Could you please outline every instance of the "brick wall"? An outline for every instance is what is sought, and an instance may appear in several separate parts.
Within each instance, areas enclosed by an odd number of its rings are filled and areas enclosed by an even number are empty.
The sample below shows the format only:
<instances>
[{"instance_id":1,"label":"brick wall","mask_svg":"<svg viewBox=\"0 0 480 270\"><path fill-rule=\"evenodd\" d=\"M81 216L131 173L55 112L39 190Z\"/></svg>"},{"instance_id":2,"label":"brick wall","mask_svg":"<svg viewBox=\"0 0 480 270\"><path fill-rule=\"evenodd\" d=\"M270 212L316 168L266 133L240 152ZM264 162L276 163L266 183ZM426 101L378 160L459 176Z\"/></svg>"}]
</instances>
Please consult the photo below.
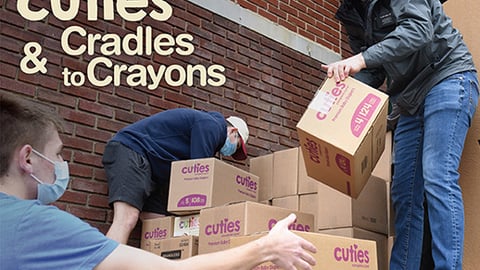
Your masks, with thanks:
<instances>
[{"instance_id":1,"label":"brick wall","mask_svg":"<svg viewBox=\"0 0 480 270\"><path fill-rule=\"evenodd\" d=\"M339 5L339 0L326 0L318 1L308 0L300 1L294 0L290 1L284 0L255 0L251 1L241 0L231 0L239 5L268 19L273 22L286 28L298 34L316 42L337 53L341 53L341 30L340 23L333 17Z\"/></svg>"},{"instance_id":2,"label":"brick wall","mask_svg":"<svg viewBox=\"0 0 480 270\"><path fill-rule=\"evenodd\" d=\"M165 22L157 22L147 19L136 23L124 21L117 16L113 21L86 21L86 1L81 1L81 11L73 21L61 21L52 16L38 22L27 21L16 11L16 1L5 0L0 2L1 41L0 46L0 92L7 92L29 99L37 100L48 104L66 120L66 132L62 136L65 146L64 158L69 161L72 179L69 188L57 205L105 232L112 220L112 212L107 203L107 184L101 161L105 144L114 133L126 125L159 111L177 107L188 107L198 109L219 111L227 115L232 114L246 118L251 132L248 148L251 157L298 145L295 126L324 76L319 69L321 63L236 24L224 18L184 1L169 1L173 7L173 16ZM72 70L85 70L90 60L99 54L97 45L95 55L74 57L65 55L60 45L60 37L64 29L72 25L82 26L90 33L112 33L125 34L134 32L138 25L151 25L154 33L188 33L193 35L195 50L192 56L185 57L179 56L163 57L156 55L133 57L123 55L112 57L115 64L141 63L145 65L176 64L219 64L225 67L226 82L222 87L200 86L197 79L192 87L184 85L173 87L162 82L156 90L149 90L145 87L129 87L123 78L121 86L96 87L88 83L79 87L65 86L63 82L62 69L66 67ZM322 1L321 5L312 1L300 1L287 5L282 1L236 1L241 5L277 22L338 52L339 48L338 34L339 26L332 18L337 1ZM42 56L48 59L48 73L29 75L22 72L19 67L24 54L23 49L25 44L32 41L38 42L42 47ZM50 10L49 1L33 0L31 6ZM139 226L131 237L130 244L138 246ZM84 41L80 39L71 41L79 46ZM100 73L113 74L109 69L103 69ZM237 166L245 168L248 163L236 163Z\"/></svg>"}]
</instances>

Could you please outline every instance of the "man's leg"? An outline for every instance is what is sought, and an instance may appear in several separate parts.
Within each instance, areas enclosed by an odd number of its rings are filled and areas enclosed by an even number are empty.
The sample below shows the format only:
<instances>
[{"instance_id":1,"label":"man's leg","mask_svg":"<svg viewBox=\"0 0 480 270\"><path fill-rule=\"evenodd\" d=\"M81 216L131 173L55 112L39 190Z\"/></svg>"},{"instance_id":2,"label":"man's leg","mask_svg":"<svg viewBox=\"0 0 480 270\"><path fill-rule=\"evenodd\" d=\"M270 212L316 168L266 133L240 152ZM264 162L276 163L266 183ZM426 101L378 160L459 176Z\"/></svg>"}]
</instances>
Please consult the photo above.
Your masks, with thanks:
<instances>
[{"instance_id":1,"label":"man's leg","mask_svg":"<svg viewBox=\"0 0 480 270\"><path fill-rule=\"evenodd\" d=\"M113 203L114 215L112 224L106 235L106 236L123 244L127 244L130 234L136 225L138 220L140 211L136 208L124 202L117 201Z\"/></svg>"},{"instance_id":2,"label":"man's leg","mask_svg":"<svg viewBox=\"0 0 480 270\"><path fill-rule=\"evenodd\" d=\"M143 156L117 142L109 142L105 149L102 161L108 181L109 191L109 203L112 207L114 211L113 222L107 234L108 237L124 244L128 242L129 235L136 225L138 221L140 210L143 209L144 203L150 195L154 186L151 176L151 170L147 159Z\"/></svg>"},{"instance_id":3,"label":"man's leg","mask_svg":"<svg viewBox=\"0 0 480 270\"><path fill-rule=\"evenodd\" d=\"M478 100L478 83L473 72L465 72L450 76L432 88L425 100L425 139L423 157L426 201L428 208L429 221L432 239L432 254L434 261L435 269L462 269L462 265L464 234L464 214L462 192L459 183L459 176L458 169L466 135L476 108Z\"/></svg>"}]
</instances>

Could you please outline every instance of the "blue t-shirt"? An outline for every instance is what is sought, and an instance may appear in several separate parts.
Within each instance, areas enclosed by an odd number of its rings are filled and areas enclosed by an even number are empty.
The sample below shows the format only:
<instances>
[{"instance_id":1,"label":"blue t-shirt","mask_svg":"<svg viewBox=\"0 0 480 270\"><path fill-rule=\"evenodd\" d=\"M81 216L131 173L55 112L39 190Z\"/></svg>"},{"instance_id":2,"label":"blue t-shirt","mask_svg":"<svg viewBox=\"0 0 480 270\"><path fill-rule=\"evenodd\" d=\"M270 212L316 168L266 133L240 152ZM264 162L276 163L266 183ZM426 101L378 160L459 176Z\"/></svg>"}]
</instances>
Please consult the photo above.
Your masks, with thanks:
<instances>
[{"instance_id":1,"label":"blue t-shirt","mask_svg":"<svg viewBox=\"0 0 480 270\"><path fill-rule=\"evenodd\" d=\"M22 200L0 192L0 269L50 269L92 269L105 259L120 244L108 238L96 229L76 217L53 206L42 205L36 200Z\"/></svg>"},{"instance_id":2,"label":"blue t-shirt","mask_svg":"<svg viewBox=\"0 0 480 270\"><path fill-rule=\"evenodd\" d=\"M146 156L150 162L154 178L160 178L164 177L168 180L170 173L170 165L172 161L212 157L219 151L224 144L227 136L227 126L226 121L223 115L217 112L208 112L185 108L178 108L164 111L143 119L128 126L120 130L112 139L112 141L117 141L137 152Z\"/></svg>"}]
</instances>

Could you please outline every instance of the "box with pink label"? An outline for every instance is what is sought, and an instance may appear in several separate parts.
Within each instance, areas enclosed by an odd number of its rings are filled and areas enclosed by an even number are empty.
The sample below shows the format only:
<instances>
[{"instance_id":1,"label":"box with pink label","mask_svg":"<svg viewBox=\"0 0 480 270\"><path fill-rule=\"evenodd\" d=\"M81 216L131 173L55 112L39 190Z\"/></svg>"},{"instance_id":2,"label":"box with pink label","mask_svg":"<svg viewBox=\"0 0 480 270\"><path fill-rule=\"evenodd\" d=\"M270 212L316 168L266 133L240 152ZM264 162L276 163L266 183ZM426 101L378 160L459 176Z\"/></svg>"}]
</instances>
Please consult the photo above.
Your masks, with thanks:
<instances>
[{"instance_id":1,"label":"box with pink label","mask_svg":"<svg viewBox=\"0 0 480 270\"><path fill-rule=\"evenodd\" d=\"M332 79L326 79L320 87L297 125L297 129L306 169L307 175L332 187L354 198L358 196L369 178L385 147L386 122L388 107L388 96L380 91L349 77L343 81L337 83Z\"/></svg>"},{"instance_id":2,"label":"box with pink label","mask_svg":"<svg viewBox=\"0 0 480 270\"><path fill-rule=\"evenodd\" d=\"M204 158L172 162L169 197L168 202L168 211L178 215L183 215L199 213L201 209L208 207L223 205L230 202L247 201L258 201L259 178L255 175L218 159L214 158Z\"/></svg>"}]
</instances>

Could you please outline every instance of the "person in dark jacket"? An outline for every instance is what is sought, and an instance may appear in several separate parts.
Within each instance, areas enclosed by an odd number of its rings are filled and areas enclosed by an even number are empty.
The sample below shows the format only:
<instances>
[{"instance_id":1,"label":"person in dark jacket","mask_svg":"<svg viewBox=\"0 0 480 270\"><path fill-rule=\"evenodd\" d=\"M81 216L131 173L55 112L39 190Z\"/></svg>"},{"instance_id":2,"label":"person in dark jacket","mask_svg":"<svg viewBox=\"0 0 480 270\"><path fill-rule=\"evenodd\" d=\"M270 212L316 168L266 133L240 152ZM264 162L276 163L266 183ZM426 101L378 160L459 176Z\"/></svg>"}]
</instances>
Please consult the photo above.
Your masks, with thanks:
<instances>
[{"instance_id":1,"label":"person in dark jacket","mask_svg":"<svg viewBox=\"0 0 480 270\"><path fill-rule=\"evenodd\" d=\"M387 91L393 104L398 107L400 114L394 134L394 171L391 194L395 212L395 230L396 234L389 269L419 269L421 261L424 218L428 218L431 232L431 253L436 269L462 269L464 233L464 210L458 170L465 139L478 103L478 79L471 55L460 33L452 25L451 19L447 17L439 0L344 0L335 15L346 28L354 56L320 67L338 82L351 75L376 87L386 78ZM428 212L428 216L424 216L424 202Z\"/></svg>"},{"instance_id":2,"label":"person in dark jacket","mask_svg":"<svg viewBox=\"0 0 480 270\"><path fill-rule=\"evenodd\" d=\"M113 205L114 215L112 224L108 232L107 236L121 243L127 243L130 234L139 219L147 219L167 215L167 206L171 165L172 161L212 157L218 152L224 156L231 156L237 160L243 160L247 158L246 143L249 136L249 132L246 122L239 117L233 116L226 118L218 112L208 112L185 108L179 108L164 111L143 119L120 130L107 144L102 160L108 180L109 192L109 204Z\"/></svg>"}]
</instances>

